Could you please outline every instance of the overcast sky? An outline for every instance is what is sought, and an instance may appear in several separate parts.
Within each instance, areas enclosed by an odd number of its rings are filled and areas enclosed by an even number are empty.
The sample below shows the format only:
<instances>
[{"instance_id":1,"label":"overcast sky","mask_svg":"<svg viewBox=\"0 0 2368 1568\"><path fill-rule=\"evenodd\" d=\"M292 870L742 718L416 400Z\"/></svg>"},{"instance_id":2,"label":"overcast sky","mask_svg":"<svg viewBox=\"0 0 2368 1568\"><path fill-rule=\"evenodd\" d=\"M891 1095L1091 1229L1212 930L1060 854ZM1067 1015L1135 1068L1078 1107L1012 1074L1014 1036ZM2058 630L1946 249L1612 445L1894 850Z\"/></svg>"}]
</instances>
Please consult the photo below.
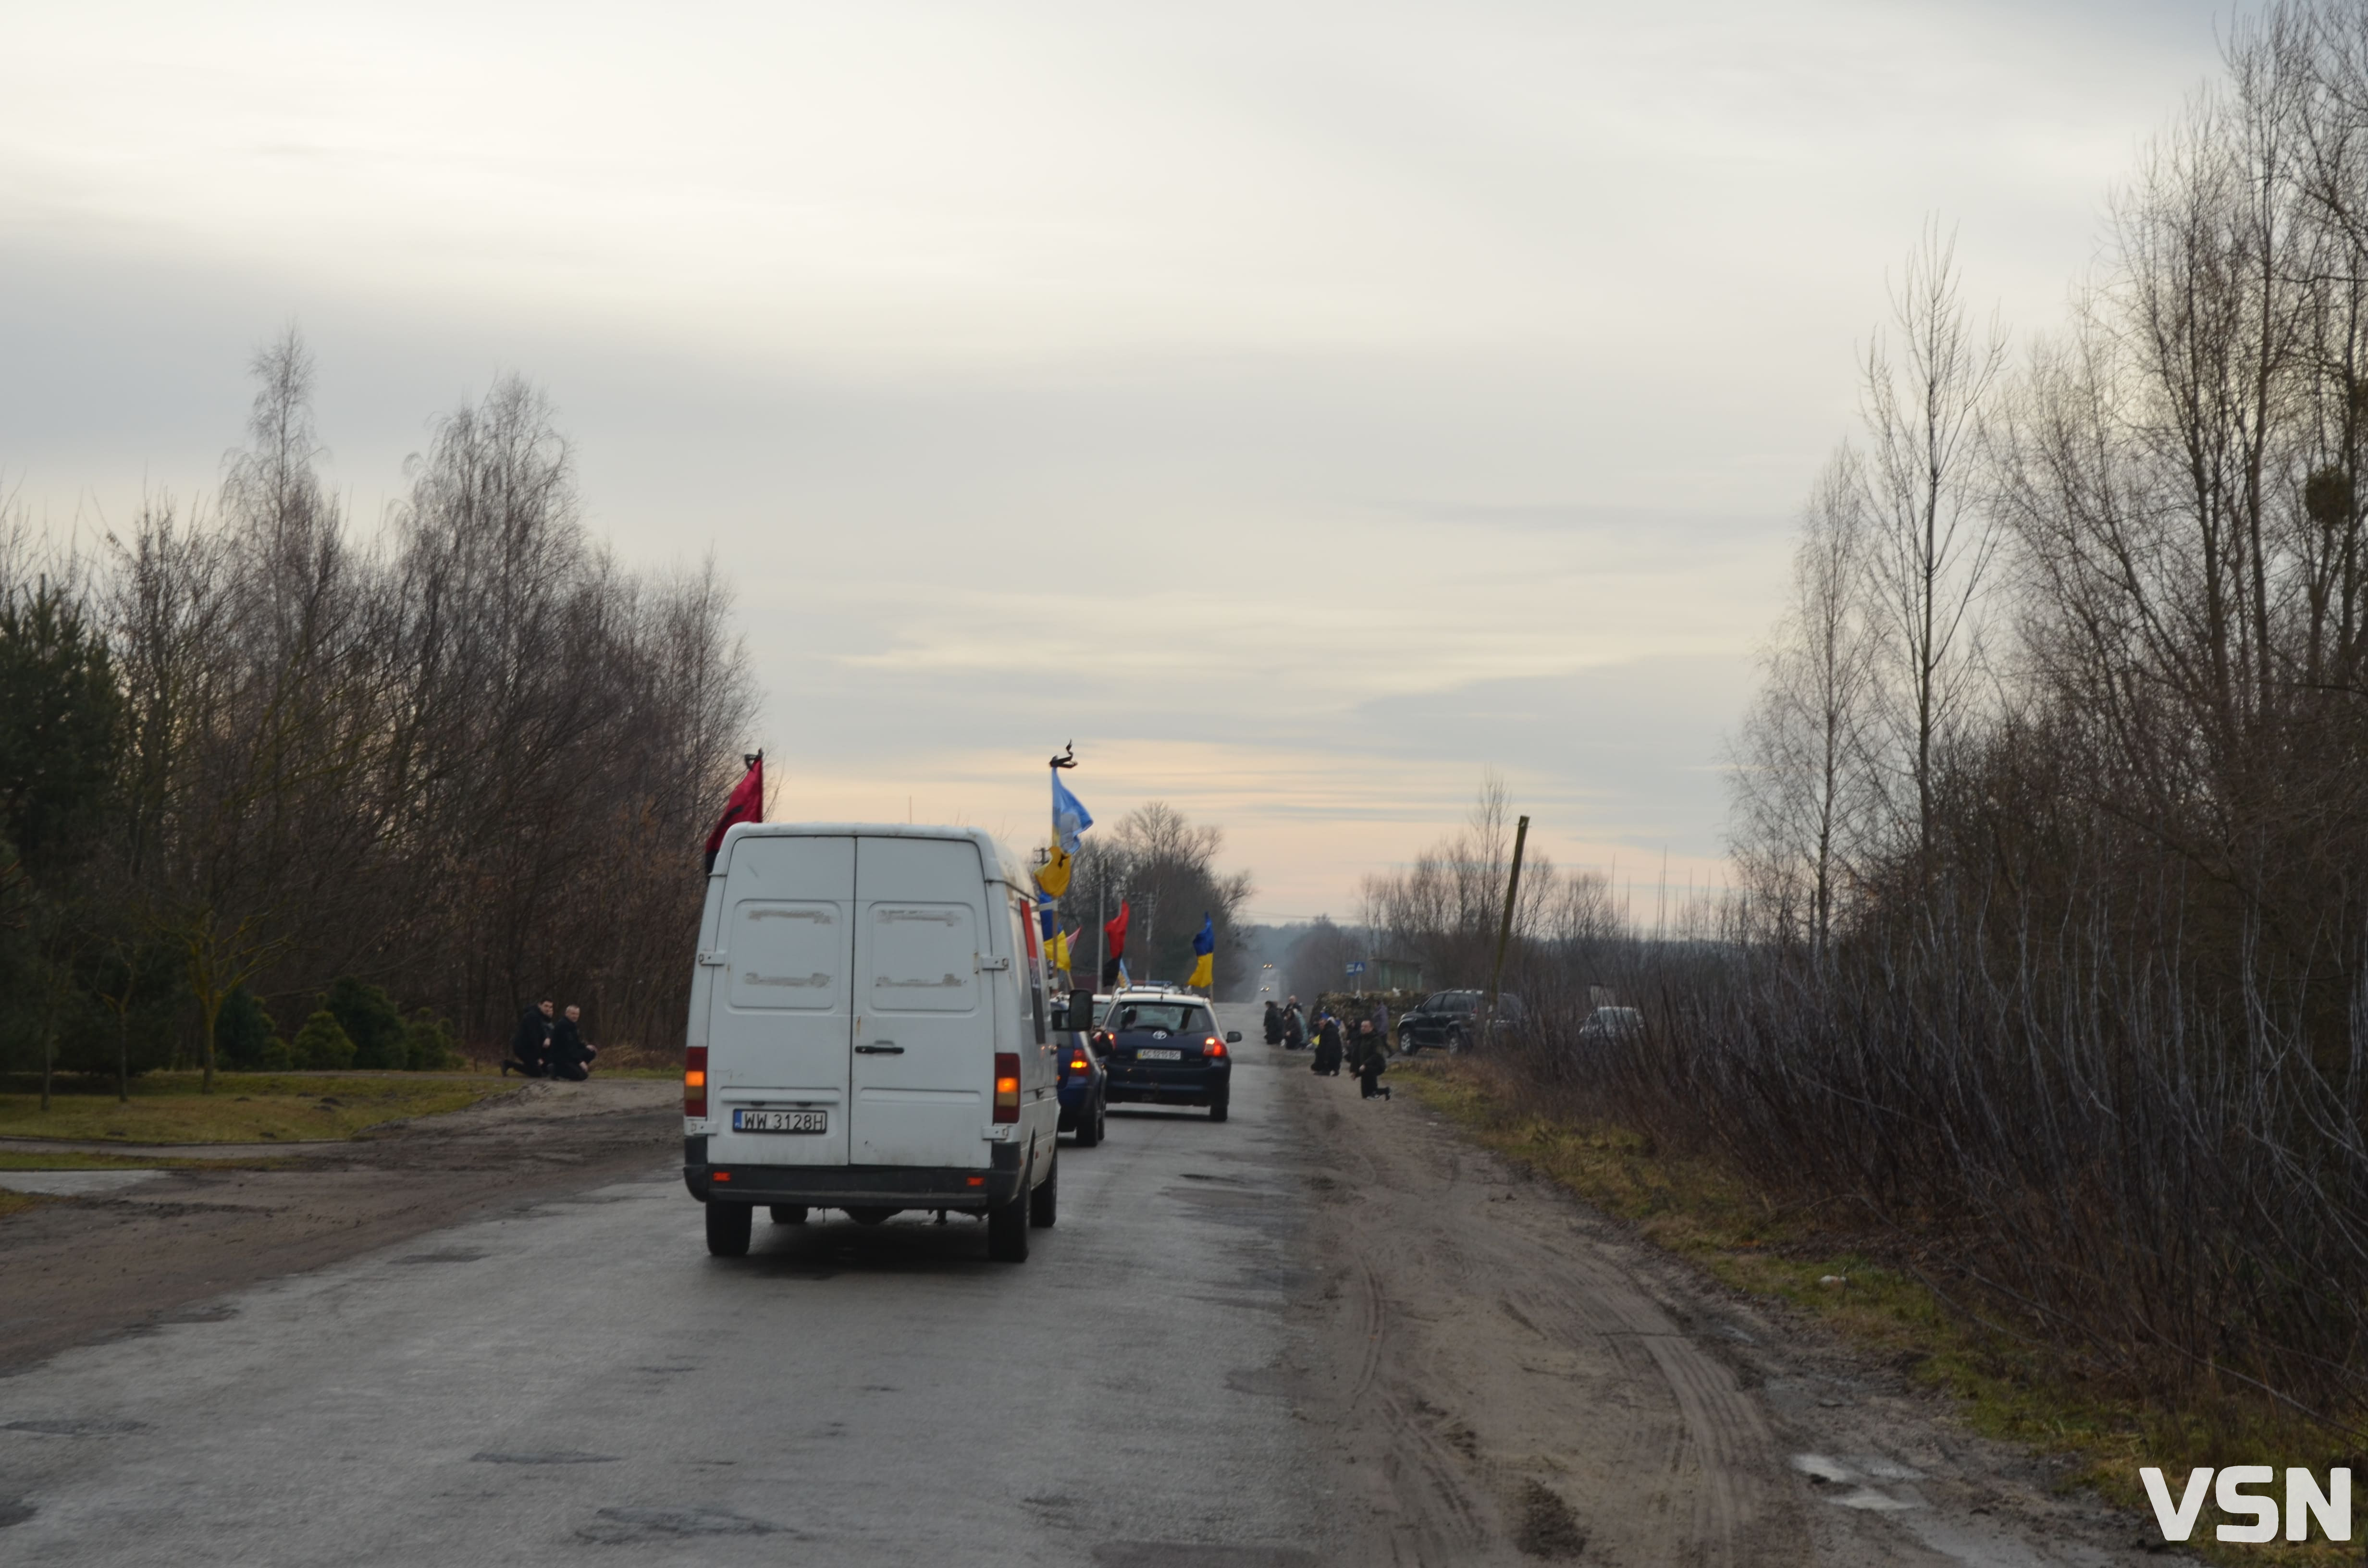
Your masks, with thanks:
<instances>
[{"instance_id":1,"label":"overcast sky","mask_svg":"<svg viewBox=\"0 0 2368 1568\"><path fill-rule=\"evenodd\" d=\"M782 784L779 815L961 820L1025 835L1042 815L1044 756L1074 737L1076 792L1104 818L1156 797L1223 824L1267 915L1349 913L1359 873L1405 858L1452 824L1492 766L1555 857L1649 882L1716 878L1725 812L1718 760L1780 596L1793 509L1855 409L1853 361L1926 215L1957 225L1970 290L2022 331L2048 328L2097 247L2101 203L2142 142L2212 73L2227 8L2174 0L1697 4L984 5L54 5L0 0L11 68L0 105L0 476L57 529L125 514L144 487L200 490L240 434L252 350L292 320L315 349L332 477L373 529L433 417L513 369L545 386L576 444L589 521L632 562L723 561L768 700L758 733Z\"/></svg>"}]
</instances>

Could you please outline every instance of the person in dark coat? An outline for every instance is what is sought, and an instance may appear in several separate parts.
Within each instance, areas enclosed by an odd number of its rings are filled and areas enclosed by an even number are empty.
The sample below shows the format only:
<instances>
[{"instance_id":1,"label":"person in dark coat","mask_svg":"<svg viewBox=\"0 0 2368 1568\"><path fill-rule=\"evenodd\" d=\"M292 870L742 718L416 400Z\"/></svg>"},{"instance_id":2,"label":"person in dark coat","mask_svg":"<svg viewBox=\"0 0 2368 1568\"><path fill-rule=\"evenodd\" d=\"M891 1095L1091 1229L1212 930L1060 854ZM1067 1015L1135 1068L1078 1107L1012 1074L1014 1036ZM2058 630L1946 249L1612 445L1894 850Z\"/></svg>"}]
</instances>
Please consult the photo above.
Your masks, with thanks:
<instances>
[{"instance_id":1,"label":"person in dark coat","mask_svg":"<svg viewBox=\"0 0 2368 1568\"><path fill-rule=\"evenodd\" d=\"M1305 1028L1295 996L1287 1003L1282 1017L1283 1043L1286 1050L1301 1050L1306 1042Z\"/></svg>"},{"instance_id":2,"label":"person in dark coat","mask_svg":"<svg viewBox=\"0 0 2368 1568\"><path fill-rule=\"evenodd\" d=\"M583 1039L580 1028L581 1007L571 1004L553 1026L549 1072L552 1076L579 1082L588 1079L590 1065L598 1051Z\"/></svg>"},{"instance_id":3,"label":"person in dark coat","mask_svg":"<svg viewBox=\"0 0 2368 1568\"><path fill-rule=\"evenodd\" d=\"M522 1015L513 1041L511 1057L501 1065L504 1075L514 1070L529 1078L541 1078L549 1075L553 1028L553 1004L547 999L529 1007Z\"/></svg>"},{"instance_id":4,"label":"person in dark coat","mask_svg":"<svg viewBox=\"0 0 2368 1568\"><path fill-rule=\"evenodd\" d=\"M1381 1039L1375 1033L1372 1018L1360 1020L1349 1042L1348 1063L1351 1072L1360 1074L1368 1058L1381 1053L1383 1049Z\"/></svg>"},{"instance_id":5,"label":"person in dark coat","mask_svg":"<svg viewBox=\"0 0 2368 1568\"><path fill-rule=\"evenodd\" d=\"M1387 1069L1387 1053L1376 1042L1364 1051L1360 1059L1357 1070L1360 1085L1360 1097L1367 1099L1378 1096L1386 1099L1392 1097L1391 1088L1378 1084L1379 1076ZM1361 1032L1370 1030L1370 1019L1361 1026Z\"/></svg>"},{"instance_id":6,"label":"person in dark coat","mask_svg":"<svg viewBox=\"0 0 2368 1568\"><path fill-rule=\"evenodd\" d=\"M1338 1075L1341 1067L1343 1046L1338 1021L1328 1014L1322 1017L1317 1028L1315 1056L1311 1071L1323 1075Z\"/></svg>"},{"instance_id":7,"label":"person in dark coat","mask_svg":"<svg viewBox=\"0 0 2368 1568\"><path fill-rule=\"evenodd\" d=\"M1276 1002L1269 1000L1265 1005L1263 1029L1265 1042L1270 1047L1280 1044L1282 1040L1282 1028L1281 1009Z\"/></svg>"}]
</instances>

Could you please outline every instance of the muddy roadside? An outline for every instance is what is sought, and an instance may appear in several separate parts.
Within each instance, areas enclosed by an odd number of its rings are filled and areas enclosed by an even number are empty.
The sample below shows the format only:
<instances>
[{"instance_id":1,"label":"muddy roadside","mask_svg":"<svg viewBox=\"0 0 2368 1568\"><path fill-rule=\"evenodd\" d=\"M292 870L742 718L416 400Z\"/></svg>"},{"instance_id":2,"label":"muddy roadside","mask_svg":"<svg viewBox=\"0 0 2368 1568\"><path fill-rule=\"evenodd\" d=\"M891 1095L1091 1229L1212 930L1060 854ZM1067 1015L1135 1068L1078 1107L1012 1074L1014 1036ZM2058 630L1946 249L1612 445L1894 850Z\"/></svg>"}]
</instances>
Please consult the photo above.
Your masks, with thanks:
<instances>
[{"instance_id":1,"label":"muddy roadside","mask_svg":"<svg viewBox=\"0 0 2368 1568\"><path fill-rule=\"evenodd\" d=\"M679 1155L679 1086L671 1080L598 1080L581 1085L536 1082L461 1111L379 1128L356 1140L243 1150L176 1148L175 1154L235 1158L268 1155L268 1167L162 1171L131 1178L58 1183L64 1190L0 1221L0 1376L22 1369L65 1348L204 1313L211 1298L278 1276L321 1267L466 1219L604 1184Z\"/></svg>"},{"instance_id":2,"label":"muddy roadside","mask_svg":"<svg viewBox=\"0 0 2368 1568\"><path fill-rule=\"evenodd\" d=\"M1941 1399L1782 1308L1739 1296L1678 1259L1654 1250L1553 1183L1517 1172L1414 1100L1360 1101L1353 1078L1314 1078L1301 1056L1283 1078L1306 1149L1313 1283L1293 1304L1308 1358L1290 1375L1316 1453L1327 1461L1342 1561L1398 1563L1519 1563L1557 1559L1635 1564L2100 1564L2168 1561L2150 1522L2053 1489L2061 1467L1967 1432Z\"/></svg>"}]
</instances>

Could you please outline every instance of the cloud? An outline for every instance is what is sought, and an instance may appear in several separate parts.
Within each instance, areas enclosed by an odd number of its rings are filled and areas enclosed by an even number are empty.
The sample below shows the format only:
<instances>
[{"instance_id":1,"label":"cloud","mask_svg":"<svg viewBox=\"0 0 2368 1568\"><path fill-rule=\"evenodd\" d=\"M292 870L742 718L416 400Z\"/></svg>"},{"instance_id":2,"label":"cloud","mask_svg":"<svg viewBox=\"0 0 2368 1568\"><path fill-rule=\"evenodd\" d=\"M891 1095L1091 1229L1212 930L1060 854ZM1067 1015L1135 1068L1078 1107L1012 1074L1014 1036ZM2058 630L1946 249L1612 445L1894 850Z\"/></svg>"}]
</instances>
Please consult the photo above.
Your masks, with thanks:
<instances>
[{"instance_id":1,"label":"cloud","mask_svg":"<svg viewBox=\"0 0 2368 1568\"><path fill-rule=\"evenodd\" d=\"M769 699L761 728L797 808L1029 824L1044 753L1075 736L1099 810L1163 797L1225 824L1277 910L1346 909L1361 871L1406 856L1459 817L1484 764L1502 768L1560 858L1657 856L1710 875L1725 815L1716 757L1779 597L1797 497L1854 412L1853 349L1883 311L1883 280L1932 210L1961 223L1971 291L2043 325L2091 250L2097 205L2131 149L2212 64L2210 13L2189 3L1901 6L1862 0L1663 8L1529 3L1327 6L708 6L694 26L659 12L412 3L337 6L79 5L12 18L20 80L0 108L0 472L56 524L129 510L144 486L203 487L239 433L252 347L293 318L314 342L334 476L364 529L381 518L432 417L514 369L546 385L576 442L590 520L632 561L721 561Z\"/></svg>"}]
</instances>

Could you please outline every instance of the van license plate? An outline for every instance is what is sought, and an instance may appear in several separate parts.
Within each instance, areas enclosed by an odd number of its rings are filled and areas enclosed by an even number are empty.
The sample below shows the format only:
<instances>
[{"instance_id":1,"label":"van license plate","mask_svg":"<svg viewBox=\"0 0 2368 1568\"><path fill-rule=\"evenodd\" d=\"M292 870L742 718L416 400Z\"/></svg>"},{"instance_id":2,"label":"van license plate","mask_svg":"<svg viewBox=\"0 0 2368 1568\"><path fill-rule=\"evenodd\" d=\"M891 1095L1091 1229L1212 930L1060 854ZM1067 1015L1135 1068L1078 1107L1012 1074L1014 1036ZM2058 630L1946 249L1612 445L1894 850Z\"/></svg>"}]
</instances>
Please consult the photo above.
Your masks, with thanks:
<instances>
[{"instance_id":1,"label":"van license plate","mask_svg":"<svg viewBox=\"0 0 2368 1568\"><path fill-rule=\"evenodd\" d=\"M1178 1061L1181 1057L1181 1051L1173 1049L1145 1048L1137 1051L1136 1055L1139 1060Z\"/></svg>"},{"instance_id":2,"label":"van license plate","mask_svg":"<svg viewBox=\"0 0 2368 1568\"><path fill-rule=\"evenodd\" d=\"M820 1134L826 1131L826 1112L819 1110L787 1110L735 1109L732 1117L732 1131L745 1132L802 1133Z\"/></svg>"}]
</instances>

